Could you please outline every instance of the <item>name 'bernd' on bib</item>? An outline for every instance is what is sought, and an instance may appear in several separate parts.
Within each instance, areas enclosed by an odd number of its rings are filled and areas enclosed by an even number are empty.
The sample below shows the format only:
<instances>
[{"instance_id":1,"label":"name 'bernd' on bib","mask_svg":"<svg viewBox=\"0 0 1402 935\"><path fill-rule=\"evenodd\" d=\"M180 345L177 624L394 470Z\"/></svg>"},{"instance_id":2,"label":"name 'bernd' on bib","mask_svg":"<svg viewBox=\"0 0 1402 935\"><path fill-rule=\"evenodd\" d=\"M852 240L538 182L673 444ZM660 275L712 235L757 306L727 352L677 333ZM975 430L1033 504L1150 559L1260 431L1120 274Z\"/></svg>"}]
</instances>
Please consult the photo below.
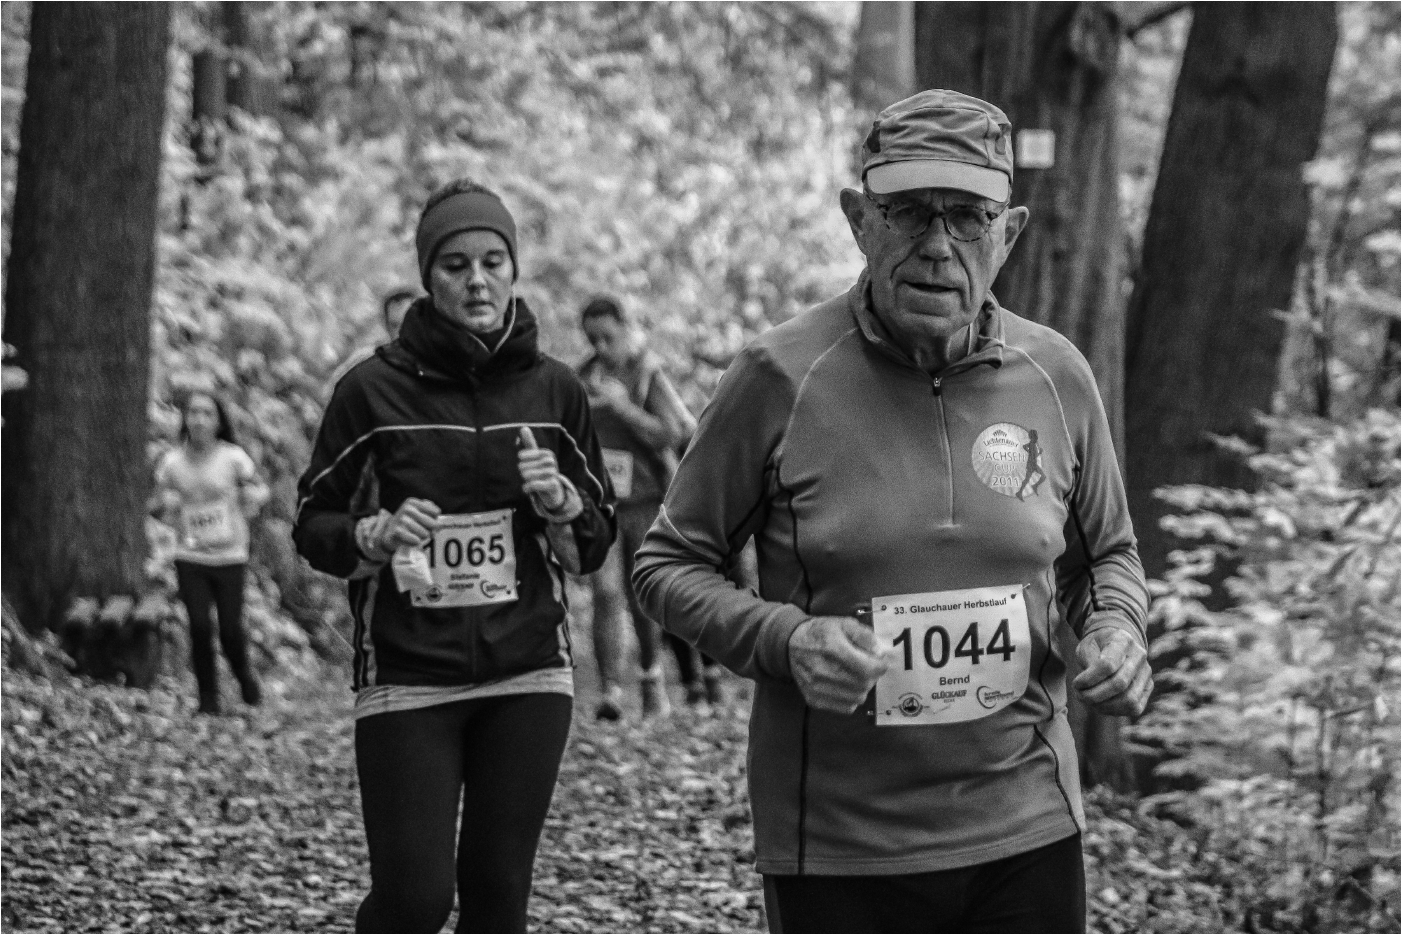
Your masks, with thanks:
<instances>
[{"instance_id":1,"label":"name 'bernd' on bib","mask_svg":"<svg viewBox=\"0 0 1402 935\"><path fill-rule=\"evenodd\" d=\"M874 714L877 726L950 724L986 717L1016 702L1026 691L1030 666L1030 633L1022 585L991 587L878 597L872 599L872 621L878 641L899 651L890 669L876 682Z\"/></svg>"}]
</instances>

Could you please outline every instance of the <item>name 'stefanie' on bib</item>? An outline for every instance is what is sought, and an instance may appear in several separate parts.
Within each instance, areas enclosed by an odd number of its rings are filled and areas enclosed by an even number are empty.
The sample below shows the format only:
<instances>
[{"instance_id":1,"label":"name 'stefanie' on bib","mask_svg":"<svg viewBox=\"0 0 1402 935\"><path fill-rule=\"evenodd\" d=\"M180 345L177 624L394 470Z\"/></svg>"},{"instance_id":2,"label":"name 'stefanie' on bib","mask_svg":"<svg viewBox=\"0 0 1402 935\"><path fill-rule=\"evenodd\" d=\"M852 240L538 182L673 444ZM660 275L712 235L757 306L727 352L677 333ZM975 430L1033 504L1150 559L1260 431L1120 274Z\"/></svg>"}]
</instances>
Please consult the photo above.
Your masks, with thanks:
<instances>
[{"instance_id":1,"label":"name 'stefanie' on bib","mask_svg":"<svg viewBox=\"0 0 1402 935\"><path fill-rule=\"evenodd\" d=\"M874 715L877 726L952 724L986 717L1018 701L1027 689L1031 649L1028 619L1022 585L1005 586L877 597L872 599L871 618L879 644L899 650L890 670L877 681L874 692Z\"/></svg>"},{"instance_id":2,"label":"name 'stefanie' on bib","mask_svg":"<svg viewBox=\"0 0 1402 935\"><path fill-rule=\"evenodd\" d=\"M411 591L411 602L414 607L449 608L511 602L517 600L516 561L512 531L512 510L508 508L484 513L443 515L430 541L424 547L433 581L432 587Z\"/></svg>"}]
</instances>

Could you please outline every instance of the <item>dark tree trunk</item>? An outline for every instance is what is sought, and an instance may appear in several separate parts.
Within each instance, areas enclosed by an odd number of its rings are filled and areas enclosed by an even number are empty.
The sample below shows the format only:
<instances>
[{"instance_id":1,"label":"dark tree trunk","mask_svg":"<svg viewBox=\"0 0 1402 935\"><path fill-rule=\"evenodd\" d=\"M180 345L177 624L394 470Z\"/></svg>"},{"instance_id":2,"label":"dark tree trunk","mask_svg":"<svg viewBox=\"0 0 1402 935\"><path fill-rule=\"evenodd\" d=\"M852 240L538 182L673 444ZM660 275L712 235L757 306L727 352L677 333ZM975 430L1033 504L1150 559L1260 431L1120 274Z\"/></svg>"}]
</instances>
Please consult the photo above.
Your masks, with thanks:
<instances>
[{"instance_id":1,"label":"dark tree trunk","mask_svg":"<svg viewBox=\"0 0 1402 935\"><path fill-rule=\"evenodd\" d=\"M4 394L3 589L29 627L52 625L72 596L139 593L147 548L144 530L149 477L146 449L152 289L170 7L155 3L52 3L33 6L26 94L22 110L11 249L5 295L5 341L14 344L31 380L26 390Z\"/></svg>"},{"instance_id":2,"label":"dark tree trunk","mask_svg":"<svg viewBox=\"0 0 1402 935\"><path fill-rule=\"evenodd\" d=\"M227 63L224 52L217 48L206 48L192 55L191 145L199 165L208 168L218 163L222 150L228 107Z\"/></svg>"},{"instance_id":3,"label":"dark tree trunk","mask_svg":"<svg viewBox=\"0 0 1402 935\"><path fill-rule=\"evenodd\" d=\"M1145 235L1141 271L1130 306L1127 346L1126 429L1130 504L1147 573L1162 576L1173 541L1157 524L1164 511L1151 494L1161 486L1194 483L1250 489L1255 479L1240 458L1218 450L1208 433L1262 441L1255 414L1270 410L1285 327L1275 312L1287 309L1311 211L1301 168L1317 151L1337 30L1332 3L1196 3Z\"/></svg>"},{"instance_id":4,"label":"dark tree trunk","mask_svg":"<svg viewBox=\"0 0 1402 935\"><path fill-rule=\"evenodd\" d=\"M238 0L225 0L221 5L223 28L229 53L227 79L227 102L230 107L237 108L252 116L267 116L273 113L275 89L263 58L264 46L264 33L254 18L267 8L267 3Z\"/></svg>"},{"instance_id":5,"label":"dark tree trunk","mask_svg":"<svg viewBox=\"0 0 1402 935\"><path fill-rule=\"evenodd\" d=\"M955 89L993 102L1007 113L1016 132L1037 128L1055 132L1054 165L1044 169L1019 168L1015 174L1011 203L1030 207L1030 221L994 288L1001 303L1018 314L1054 328L1077 344L1093 368L1122 460L1122 413L1125 256L1118 196L1118 62L1121 32L1112 4L1009 2L1005 3L939 2L916 4L916 64L918 87ZM1071 696L1069 716L1076 735L1084 781L1129 789L1134 779L1120 739L1121 719L1098 716ZM1065 627L1060 633L1060 649L1075 673L1075 636Z\"/></svg>"},{"instance_id":6,"label":"dark tree trunk","mask_svg":"<svg viewBox=\"0 0 1402 935\"><path fill-rule=\"evenodd\" d=\"M1032 219L994 287L1000 301L1016 313L1054 328L1074 342L1087 357L1096 376L1118 450L1122 451L1122 413L1124 333L1124 239L1118 201L1118 64L1121 29L1112 5L1092 3L1025 3L936 2L916 4L916 67L919 87L960 90L992 102L1006 111L1016 132L1037 128L1055 131L1055 164L1050 168L1016 170L1011 203L1029 207Z\"/></svg>"}]
</instances>

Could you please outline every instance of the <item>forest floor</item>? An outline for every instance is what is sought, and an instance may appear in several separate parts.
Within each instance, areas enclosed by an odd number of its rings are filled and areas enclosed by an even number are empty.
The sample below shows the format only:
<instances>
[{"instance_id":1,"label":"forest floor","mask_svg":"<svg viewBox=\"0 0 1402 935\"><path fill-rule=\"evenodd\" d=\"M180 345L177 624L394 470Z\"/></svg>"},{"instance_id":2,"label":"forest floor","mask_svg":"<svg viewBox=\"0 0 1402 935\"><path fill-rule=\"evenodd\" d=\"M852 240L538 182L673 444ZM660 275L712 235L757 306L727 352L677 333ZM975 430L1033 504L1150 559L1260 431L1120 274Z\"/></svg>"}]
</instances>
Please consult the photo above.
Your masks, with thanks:
<instances>
[{"instance_id":1,"label":"forest floor","mask_svg":"<svg viewBox=\"0 0 1402 935\"><path fill-rule=\"evenodd\" d=\"M0 922L6 932L166 931L350 931L368 876L353 757L353 726L345 668L322 663L294 675L268 674L265 705L215 718L193 716L192 686L172 680L152 692L5 671L3 681L3 858L0 862ZM576 720L537 860L530 926L536 931L764 931L744 773L749 685L730 679L728 704L704 713L678 706L668 720L606 724L593 720L592 659L577 674ZM1192 879L1186 840L1120 803L1092 795L1088 801L1087 866L1093 931L1226 931L1210 888Z\"/></svg>"}]
</instances>

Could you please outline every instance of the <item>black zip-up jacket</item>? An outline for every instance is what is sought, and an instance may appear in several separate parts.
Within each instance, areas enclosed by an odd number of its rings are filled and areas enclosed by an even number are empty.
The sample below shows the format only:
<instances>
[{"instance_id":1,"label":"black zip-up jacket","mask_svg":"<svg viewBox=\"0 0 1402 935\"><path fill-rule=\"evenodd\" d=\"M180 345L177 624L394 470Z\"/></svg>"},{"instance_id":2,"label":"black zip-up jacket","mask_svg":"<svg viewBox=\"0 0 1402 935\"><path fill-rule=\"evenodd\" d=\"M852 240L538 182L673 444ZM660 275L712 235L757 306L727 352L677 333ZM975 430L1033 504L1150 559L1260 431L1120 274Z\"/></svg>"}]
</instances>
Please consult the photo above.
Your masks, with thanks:
<instances>
[{"instance_id":1,"label":"black zip-up jacket","mask_svg":"<svg viewBox=\"0 0 1402 935\"><path fill-rule=\"evenodd\" d=\"M563 568L545 536L547 525L523 492L517 464L517 438L522 425L530 428L539 446L554 451L562 472L577 488L584 510L569 523L584 573L601 567L616 532L612 498L583 387L569 366L538 351L535 318L520 299L513 302L506 333L494 351L440 318L426 298L411 308L399 338L351 370L338 384L324 416L310 464L299 483L299 506L293 534L297 549L315 569L351 580L350 601L355 623L355 689L377 684L453 685L478 683L538 669L573 665L566 624ZM393 513L408 496L429 499L450 515L509 509L517 566L516 601L455 608L413 607L409 593L398 591L389 564L372 570L356 546L351 500L368 462L378 484L380 506Z\"/></svg>"}]
</instances>

